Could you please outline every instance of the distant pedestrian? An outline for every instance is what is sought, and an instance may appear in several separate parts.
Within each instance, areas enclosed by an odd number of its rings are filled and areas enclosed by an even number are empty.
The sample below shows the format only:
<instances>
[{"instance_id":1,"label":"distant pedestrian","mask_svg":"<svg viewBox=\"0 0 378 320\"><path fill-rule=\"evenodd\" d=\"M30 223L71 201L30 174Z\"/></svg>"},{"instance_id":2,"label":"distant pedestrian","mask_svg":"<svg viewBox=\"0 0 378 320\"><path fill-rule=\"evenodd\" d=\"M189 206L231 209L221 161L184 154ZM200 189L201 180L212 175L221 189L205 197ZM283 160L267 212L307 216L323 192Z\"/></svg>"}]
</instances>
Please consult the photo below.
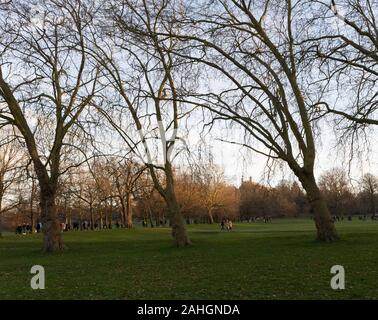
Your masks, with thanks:
<instances>
[{"instance_id":1,"label":"distant pedestrian","mask_svg":"<svg viewBox=\"0 0 378 320\"><path fill-rule=\"evenodd\" d=\"M224 230L225 228L225 221L223 218L221 221L221 230Z\"/></svg>"},{"instance_id":2,"label":"distant pedestrian","mask_svg":"<svg viewBox=\"0 0 378 320\"><path fill-rule=\"evenodd\" d=\"M22 226L20 225L18 225L16 229L16 234L22 234Z\"/></svg>"}]
</instances>

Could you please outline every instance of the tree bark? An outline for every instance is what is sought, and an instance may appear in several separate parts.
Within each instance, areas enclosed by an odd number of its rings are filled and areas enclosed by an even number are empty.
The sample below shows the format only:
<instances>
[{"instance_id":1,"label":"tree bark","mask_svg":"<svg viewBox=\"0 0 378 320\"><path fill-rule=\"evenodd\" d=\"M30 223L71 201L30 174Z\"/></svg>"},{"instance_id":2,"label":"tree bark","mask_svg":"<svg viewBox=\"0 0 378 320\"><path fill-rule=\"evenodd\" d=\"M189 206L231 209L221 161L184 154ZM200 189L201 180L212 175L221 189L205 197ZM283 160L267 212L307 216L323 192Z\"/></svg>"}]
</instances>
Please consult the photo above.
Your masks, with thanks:
<instances>
[{"instance_id":1,"label":"tree bark","mask_svg":"<svg viewBox=\"0 0 378 320\"><path fill-rule=\"evenodd\" d=\"M43 252L51 252L64 249L63 241L61 231L59 220L57 214L56 206L55 201L55 193L53 192L43 191L44 187L41 187L41 200L40 204L41 208L41 214L42 228L44 237Z\"/></svg>"},{"instance_id":2,"label":"tree bark","mask_svg":"<svg viewBox=\"0 0 378 320\"><path fill-rule=\"evenodd\" d=\"M315 224L317 231L317 235L316 239L320 241L327 242L331 242L337 240L338 238L335 227L328 208L324 199L316 182L315 178L313 174L302 174L298 175L302 185L306 192L307 198L312 209L314 213Z\"/></svg>"},{"instance_id":3,"label":"tree bark","mask_svg":"<svg viewBox=\"0 0 378 320\"><path fill-rule=\"evenodd\" d=\"M177 247L183 247L188 246L192 244L188 236L187 231L185 225L185 221L180 211L179 205L176 198L173 188L169 185L166 190L166 203L167 203L170 215L170 219L172 227L172 235L174 242Z\"/></svg>"}]
</instances>

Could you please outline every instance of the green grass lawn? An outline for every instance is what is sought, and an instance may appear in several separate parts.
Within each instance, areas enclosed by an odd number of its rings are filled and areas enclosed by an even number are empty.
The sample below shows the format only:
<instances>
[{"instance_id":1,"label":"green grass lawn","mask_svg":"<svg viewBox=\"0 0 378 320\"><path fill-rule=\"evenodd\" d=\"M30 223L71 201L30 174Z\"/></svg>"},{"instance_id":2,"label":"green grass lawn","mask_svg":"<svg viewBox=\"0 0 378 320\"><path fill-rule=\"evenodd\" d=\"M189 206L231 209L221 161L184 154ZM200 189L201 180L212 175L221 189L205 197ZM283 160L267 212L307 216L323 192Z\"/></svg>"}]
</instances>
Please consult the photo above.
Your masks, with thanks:
<instances>
[{"instance_id":1,"label":"green grass lawn","mask_svg":"<svg viewBox=\"0 0 378 320\"><path fill-rule=\"evenodd\" d=\"M235 224L233 232L220 232L218 225L189 225L190 236L194 244L191 248L178 249L172 246L169 228L75 232L64 233L66 252L47 255L41 253L41 235L27 236L5 235L0 241L0 299L378 299L378 221L345 221L336 223L341 240L336 243L324 244L314 241L314 223L309 219L286 219L270 223ZM337 264L345 266L346 290L333 291L330 287L330 267ZM37 264L44 266L46 274L46 290L32 290L30 286L30 268Z\"/></svg>"}]
</instances>

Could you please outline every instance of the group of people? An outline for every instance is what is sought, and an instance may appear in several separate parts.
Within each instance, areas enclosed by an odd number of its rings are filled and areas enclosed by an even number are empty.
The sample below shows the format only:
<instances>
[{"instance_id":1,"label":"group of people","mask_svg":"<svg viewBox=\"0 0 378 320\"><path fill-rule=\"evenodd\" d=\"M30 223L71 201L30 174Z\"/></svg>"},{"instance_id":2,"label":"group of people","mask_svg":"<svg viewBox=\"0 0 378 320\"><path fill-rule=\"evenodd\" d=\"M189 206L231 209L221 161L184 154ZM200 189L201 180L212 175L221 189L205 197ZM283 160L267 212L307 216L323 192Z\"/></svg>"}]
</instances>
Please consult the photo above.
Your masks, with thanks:
<instances>
[{"instance_id":1,"label":"group of people","mask_svg":"<svg viewBox=\"0 0 378 320\"><path fill-rule=\"evenodd\" d=\"M16 228L16 234L25 235L33 232L32 227L30 224L25 223L21 225L19 224ZM35 231L33 231L38 233L42 231L42 223L40 222L39 221L36 225Z\"/></svg>"},{"instance_id":2,"label":"group of people","mask_svg":"<svg viewBox=\"0 0 378 320\"><path fill-rule=\"evenodd\" d=\"M340 216L336 215L332 217L333 222L342 221L344 220L344 216ZM360 215L358 216L358 220L362 220L364 221L368 220L368 217L365 213L364 215ZM352 215L348 215L345 219L347 219L347 221L352 221L353 218ZM376 215L372 215L371 218L372 220L376 220L377 218L377 216Z\"/></svg>"},{"instance_id":3,"label":"group of people","mask_svg":"<svg viewBox=\"0 0 378 320\"><path fill-rule=\"evenodd\" d=\"M112 225L111 223L107 224L105 223L101 224L97 222L96 221L93 225L93 228L91 228L91 223L86 220L81 223L77 222L73 222L72 227L73 230L77 231L80 230L91 230L108 229L112 229ZM113 225L117 228L123 227L122 226L122 224L118 221ZM67 231L71 230L71 228L69 224L66 224L64 231Z\"/></svg>"},{"instance_id":4,"label":"group of people","mask_svg":"<svg viewBox=\"0 0 378 320\"><path fill-rule=\"evenodd\" d=\"M221 221L221 230L231 231L233 227L233 225L232 221L226 218L223 218Z\"/></svg>"},{"instance_id":5,"label":"group of people","mask_svg":"<svg viewBox=\"0 0 378 320\"><path fill-rule=\"evenodd\" d=\"M259 217L254 216L252 217L247 218L249 219L245 219L242 221L247 221L248 223L257 222L263 221L264 223L268 223L272 222L272 217L270 216L261 216L263 217L259 216Z\"/></svg>"},{"instance_id":6,"label":"group of people","mask_svg":"<svg viewBox=\"0 0 378 320\"><path fill-rule=\"evenodd\" d=\"M163 219L165 220L156 220L156 226L166 226L168 222L167 219ZM146 218L145 217L142 221L142 226L144 227L148 227L148 223ZM151 224L152 226L152 221Z\"/></svg>"}]
</instances>

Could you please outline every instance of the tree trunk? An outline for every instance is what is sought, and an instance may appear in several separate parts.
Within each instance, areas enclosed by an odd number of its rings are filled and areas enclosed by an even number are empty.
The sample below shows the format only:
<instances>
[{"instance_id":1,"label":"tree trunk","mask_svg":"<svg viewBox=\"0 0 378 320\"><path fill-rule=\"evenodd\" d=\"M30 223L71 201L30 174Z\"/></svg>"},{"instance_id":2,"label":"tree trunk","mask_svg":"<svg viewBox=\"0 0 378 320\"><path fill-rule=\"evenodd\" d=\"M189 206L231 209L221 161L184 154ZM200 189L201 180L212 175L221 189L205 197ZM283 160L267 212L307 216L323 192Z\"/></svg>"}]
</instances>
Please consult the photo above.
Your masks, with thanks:
<instances>
[{"instance_id":1,"label":"tree trunk","mask_svg":"<svg viewBox=\"0 0 378 320\"><path fill-rule=\"evenodd\" d=\"M214 223L214 219L212 213L212 208L208 209L208 211L209 223L212 224Z\"/></svg>"},{"instance_id":2,"label":"tree trunk","mask_svg":"<svg viewBox=\"0 0 378 320\"><path fill-rule=\"evenodd\" d=\"M113 200L111 197L110 201L110 205L109 218L109 223L112 227L113 219Z\"/></svg>"},{"instance_id":3,"label":"tree trunk","mask_svg":"<svg viewBox=\"0 0 378 320\"><path fill-rule=\"evenodd\" d=\"M31 211L30 221L31 223L31 234L34 234L35 232L35 215L33 211Z\"/></svg>"},{"instance_id":4,"label":"tree trunk","mask_svg":"<svg viewBox=\"0 0 378 320\"><path fill-rule=\"evenodd\" d=\"M41 200L40 204L41 208L41 215L42 227L44 238L43 248L44 252L52 252L64 249L62 236L61 229L57 213L55 202L55 193L47 191L43 191L44 187L41 187Z\"/></svg>"},{"instance_id":5,"label":"tree trunk","mask_svg":"<svg viewBox=\"0 0 378 320\"><path fill-rule=\"evenodd\" d=\"M125 225L126 227L127 215L127 211L124 199L121 197L120 196L121 208L121 219L123 228Z\"/></svg>"},{"instance_id":6,"label":"tree trunk","mask_svg":"<svg viewBox=\"0 0 378 320\"><path fill-rule=\"evenodd\" d=\"M317 231L317 240L327 242L331 242L337 240L338 238L335 227L328 208L324 199L317 185L315 178L313 174L300 174L299 178L306 193L309 203L314 213L315 223Z\"/></svg>"},{"instance_id":7,"label":"tree trunk","mask_svg":"<svg viewBox=\"0 0 378 320\"><path fill-rule=\"evenodd\" d=\"M151 227L152 228L154 227L153 222L152 215L152 211L149 205L148 207L148 214Z\"/></svg>"},{"instance_id":8,"label":"tree trunk","mask_svg":"<svg viewBox=\"0 0 378 320\"><path fill-rule=\"evenodd\" d=\"M30 199L30 211L31 217L31 234L34 234L35 232L35 217L33 209L33 203L34 197L35 183L33 178L32 180L32 185Z\"/></svg>"},{"instance_id":9,"label":"tree trunk","mask_svg":"<svg viewBox=\"0 0 378 320\"><path fill-rule=\"evenodd\" d=\"M172 226L172 235L174 242L177 247L183 247L191 245L191 242L188 236L187 231L185 225L185 221L180 211L179 205L177 201L176 197L174 193L173 187L169 187L165 190L167 191L165 199L166 200L170 215L170 219Z\"/></svg>"},{"instance_id":10,"label":"tree trunk","mask_svg":"<svg viewBox=\"0 0 378 320\"><path fill-rule=\"evenodd\" d=\"M108 228L109 223L108 214L108 204L106 200L105 202L104 212L105 220L105 224L107 230Z\"/></svg>"},{"instance_id":11,"label":"tree trunk","mask_svg":"<svg viewBox=\"0 0 378 320\"><path fill-rule=\"evenodd\" d=\"M103 212L100 206L99 211L100 209L100 215L99 228L100 230L103 229L103 219L104 221L103 216Z\"/></svg>"},{"instance_id":12,"label":"tree trunk","mask_svg":"<svg viewBox=\"0 0 378 320\"><path fill-rule=\"evenodd\" d=\"M82 231L83 229L83 224L82 213L82 209L80 204L79 209L79 225L80 223L79 228L79 230Z\"/></svg>"},{"instance_id":13,"label":"tree trunk","mask_svg":"<svg viewBox=\"0 0 378 320\"><path fill-rule=\"evenodd\" d=\"M90 228L93 232L94 228L94 216L93 207L91 203L90 208Z\"/></svg>"},{"instance_id":14,"label":"tree trunk","mask_svg":"<svg viewBox=\"0 0 378 320\"><path fill-rule=\"evenodd\" d=\"M128 193L127 196L127 201L126 205L127 205L126 209L127 223L127 228L131 229L133 227L132 210L132 206L131 193Z\"/></svg>"},{"instance_id":15,"label":"tree trunk","mask_svg":"<svg viewBox=\"0 0 378 320\"><path fill-rule=\"evenodd\" d=\"M72 209L69 208L68 211L69 215L67 216L69 216L68 221L69 230L72 230L73 226L72 221Z\"/></svg>"},{"instance_id":16,"label":"tree trunk","mask_svg":"<svg viewBox=\"0 0 378 320\"><path fill-rule=\"evenodd\" d=\"M371 205L372 215L374 216L376 212L375 200L374 193L371 193L370 195L370 199Z\"/></svg>"}]
</instances>

